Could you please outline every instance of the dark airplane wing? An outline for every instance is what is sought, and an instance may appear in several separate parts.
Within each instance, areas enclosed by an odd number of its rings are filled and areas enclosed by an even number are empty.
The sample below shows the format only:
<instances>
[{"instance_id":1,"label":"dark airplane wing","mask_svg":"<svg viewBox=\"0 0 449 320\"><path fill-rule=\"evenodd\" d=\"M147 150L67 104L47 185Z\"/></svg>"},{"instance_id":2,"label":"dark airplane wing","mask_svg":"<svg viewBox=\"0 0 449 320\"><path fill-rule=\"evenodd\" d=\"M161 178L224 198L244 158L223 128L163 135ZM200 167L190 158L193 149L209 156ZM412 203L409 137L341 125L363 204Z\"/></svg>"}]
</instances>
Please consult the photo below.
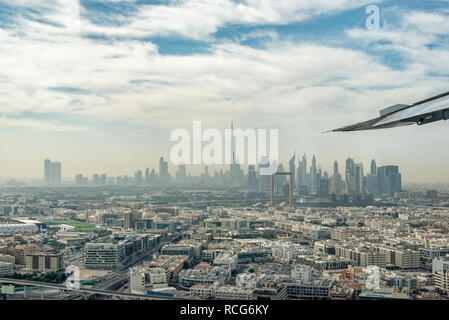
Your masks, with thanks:
<instances>
[{"instance_id":1,"label":"dark airplane wing","mask_svg":"<svg viewBox=\"0 0 449 320\"><path fill-rule=\"evenodd\" d=\"M418 102L412 105L408 105L398 104L380 111L380 117L375 118L367 121L354 124L337 129L331 130L331 132L337 132L354 131L380 129L417 124L419 125L426 124L436 121L449 119L449 92L447 92L437 96Z\"/></svg>"}]
</instances>

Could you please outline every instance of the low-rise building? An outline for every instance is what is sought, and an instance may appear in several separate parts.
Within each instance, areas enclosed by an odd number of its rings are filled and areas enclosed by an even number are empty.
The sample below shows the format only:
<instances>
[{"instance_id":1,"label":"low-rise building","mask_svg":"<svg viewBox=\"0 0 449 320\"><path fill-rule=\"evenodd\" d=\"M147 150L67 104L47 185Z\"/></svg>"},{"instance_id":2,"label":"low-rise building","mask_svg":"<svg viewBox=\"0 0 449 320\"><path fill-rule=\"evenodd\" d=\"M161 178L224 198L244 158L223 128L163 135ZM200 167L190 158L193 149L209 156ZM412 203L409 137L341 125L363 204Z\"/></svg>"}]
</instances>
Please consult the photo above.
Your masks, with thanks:
<instances>
[{"instance_id":1,"label":"low-rise building","mask_svg":"<svg viewBox=\"0 0 449 320\"><path fill-rule=\"evenodd\" d=\"M0 262L7 263L9 263L13 265L15 264L15 257L11 255L8 255L0 254Z\"/></svg>"},{"instance_id":2,"label":"low-rise building","mask_svg":"<svg viewBox=\"0 0 449 320\"><path fill-rule=\"evenodd\" d=\"M13 264L4 262L0 262L0 276L2 276L9 275L13 273Z\"/></svg>"},{"instance_id":3,"label":"low-rise building","mask_svg":"<svg viewBox=\"0 0 449 320\"><path fill-rule=\"evenodd\" d=\"M214 284L223 285L227 284L230 278L231 274L230 270L225 268L217 267L213 267L206 270L202 269L193 269L181 270L178 277L180 285L190 288L192 286L196 284Z\"/></svg>"},{"instance_id":4,"label":"low-rise building","mask_svg":"<svg viewBox=\"0 0 449 320\"><path fill-rule=\"evenodd\" d=\"M435 289L440 292L446 294L446 295L449 294L449 271L436 271L435 276Z\"/></svg>"},{"instance_id":5,"label":"low-rise building","mask_svg":"<svg viewBox=\"0 0 449 320\"><path fill-rule=\"evenodd\" d=\"M286 282L287 292L288 296L293 299L314 299L312 300L321 299L326 299L331 291L333 285L333 281L329 279L319 279L311 281L298 281Z\"/></svg>"},{"instance_id":6,"label":"low-rise building","mask_svg":"<svg viewBox=\"0 0 449 320\"><path fill-rule=\"evenodd\" d=\"M168 283L171 276L171 271L167 268L151 268L141 267L139 268L133 268L130 276L129 285L131 293L146 294L148 290L155 289L164 288L168 286Z\"/></svg>"},{"instance_id":7,"label":"low-rise building","mask_svg":"<svg viewBox=\"0 0 449 320\"><path fill-rule=\"evenodd\" d=\"M44 272L55 272L63 268L63 253L57 254L39 252L41 253L34 253L26 254L26 269L29 270Z\"/></svg>"},{"instance_id":8,"label":"low-rise building","mask_svg":"<svg viewBox=\"0 0 449 320\"><path fill-rule=\"evenodd\" d=\"M86 269L112 269L125 266L136 257L145 256L149 251L149 236L146 234L131 234L126 233L122 234L115 234L99 242L91 242L86 244L84 252L84 264Z\"/></svg>"}]
</instances>

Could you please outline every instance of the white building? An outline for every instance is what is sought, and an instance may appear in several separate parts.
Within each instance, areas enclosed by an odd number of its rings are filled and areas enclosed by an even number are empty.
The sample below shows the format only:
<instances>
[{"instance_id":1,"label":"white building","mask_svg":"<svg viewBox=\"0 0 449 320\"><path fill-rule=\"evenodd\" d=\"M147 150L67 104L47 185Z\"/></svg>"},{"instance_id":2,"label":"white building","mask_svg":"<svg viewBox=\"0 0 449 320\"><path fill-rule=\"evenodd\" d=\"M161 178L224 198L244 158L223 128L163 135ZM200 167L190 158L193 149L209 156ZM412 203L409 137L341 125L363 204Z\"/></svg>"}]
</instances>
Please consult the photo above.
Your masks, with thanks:
<instances>
[{"instance_id":1,"label":"white building","mask_svg":"<svg viewBox=\"0 0 449 320\"><path fill-rule=\"evenodd\" d=\"M437 273L435 272L449 271L449 257L440 257L442 258L437 258L432 260L432 273L435 274Z\"/></svg>"},{"instance_id":2,"label":"white building","mask_svg":"<svg viewBox=\"0 0 449 320\"><path fill-rule=\"evenodd\" d=\"M257 287L263 277L263 275L259 276L257 274L253 273L242 273L237 275L236 282L236 286L240 287L255 288Z\"/></svg>"},{"instance_id":3,"label":"white building","mask_svg":"<svg viewBox=\"0 0 449 320\"><path fill-rule=\"evenodd\" d=\"M199 297L203 299L208 299L212 298L218 300L251 300L255 299L253 293L254 289L250 288L233 286L228 285L226 286L219 286L216 284L209 284L211 285L203 284L198 284L190 287L190 293L195 296Z\"/></svg>"},{"instance_id":4,"label":"white building","mask_svg":"<svg viewBox=\"0 0 449 320\"><path fill-rule=\"evenodd\" d=\"M312 276L310 266L301 265L297 265L296 267L291 270L291 278L295 280L308 282L312 280Z\"/></svg>"},{"instance_id":5,"label":"white building","mask_svg":"<svg viewBox=\"0 0 449 320\"><path fill-rule=\"evenodd\" d=\"M435 275L435 289L445 293L448 294L449 292L449 272L445 271L437 271Z\"/></svg>"},{"instance_id":6,"label":"white building","mask_svg":"<svg viewBox=\"0 0 449 320\"><path fill-rule=\"evenodd\" d=\"M9 275L13 273L13 264L10 263L0 262L0 276Z\"/></svg>"},{"instance_id":7,"label":"white building","mask_svg":"<svg viewBox=\"0 0 449 320\"><path fill-rule=\"evenodd\" d=\"M28 234L37 233L39 232L39 228L36 224L32 223L26 223L18 221L12 220L8 220L4 221L0 221L0 235Z\"/></svg>"},{"instance_id":8,"label":"white building","mask_svg":"<svg viewBox=\"0 0 449 320\"><path fill-rule=\"evenodd\" d=\"M150 268L142 267L140 268L133 268L130 277L130 289L131 293L146 294L148 290L155 289L164 288L168 286L168 282L171 276L171 271L167 268Z\"/></svg>"},{"instance_id":9,"label":"white building","mask_svg":"<svg viewBox=\"0 0 449 320\"><path fill-rule=\"evenodd\" d=\"M255 289L245 287L231 286L218 286L217 288L216 286L214 298L218 300L254 300L255 298L253 294L254 290Z\"/></svg>"},{"instance_id":10,"label":"white building","mask_svg":"<svg viewBox=\"0 0 449 320\"><path fill-rule=\"evenodd\" d=\"M8 255L0 254L0 262L7 263L9 263L13 265L15 264L15 257L10 255Z\"/></svg>"},{"instance_id":11,"label":"white building","mask_svg":"<svg viewBox=\"0 0 449 320\"><path fill-rule=\"evenodd\" d=\"M226 267L232 269L236 268L238 259L238 257L234 252L230 251L224 251L216 257L213 261L214 265Z\"/></svg>"},{"instance_id":12,"label":"white building","mask_svg":"<svg viewBox=\"0 0 449 320\"><path fill-rule=\"evenodd\" d=\"M217 267L213 267L206 270L200 269L193 269L181 270L178 277L179 282L182 286L191 288L193 285L200 284L214 284L217 282L218 285L225 285L229 280L231 276L230 270L226 268Z\"/></svg>"}]
</instances>

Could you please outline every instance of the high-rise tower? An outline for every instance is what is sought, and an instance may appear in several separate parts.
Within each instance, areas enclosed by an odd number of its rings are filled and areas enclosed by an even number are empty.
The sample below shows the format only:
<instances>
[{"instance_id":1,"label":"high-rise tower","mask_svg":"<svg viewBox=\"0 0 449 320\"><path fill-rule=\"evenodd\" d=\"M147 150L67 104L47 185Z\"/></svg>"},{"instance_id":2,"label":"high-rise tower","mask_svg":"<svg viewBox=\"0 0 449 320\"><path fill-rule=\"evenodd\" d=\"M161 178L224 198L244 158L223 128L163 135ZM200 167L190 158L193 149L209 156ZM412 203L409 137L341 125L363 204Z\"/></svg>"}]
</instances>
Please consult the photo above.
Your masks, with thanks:
<instances>
[{"instance_id":1,"label":"high-rise tower","mask_svg":"<svg viewBox=\"0 0 449 320\"><path fill-rule=\"evenodd\" d=\"M49 185L51 182L51 161L50 159L46 159L44 162L44 180L47 185Z\"/></svg>"}]
</instances>

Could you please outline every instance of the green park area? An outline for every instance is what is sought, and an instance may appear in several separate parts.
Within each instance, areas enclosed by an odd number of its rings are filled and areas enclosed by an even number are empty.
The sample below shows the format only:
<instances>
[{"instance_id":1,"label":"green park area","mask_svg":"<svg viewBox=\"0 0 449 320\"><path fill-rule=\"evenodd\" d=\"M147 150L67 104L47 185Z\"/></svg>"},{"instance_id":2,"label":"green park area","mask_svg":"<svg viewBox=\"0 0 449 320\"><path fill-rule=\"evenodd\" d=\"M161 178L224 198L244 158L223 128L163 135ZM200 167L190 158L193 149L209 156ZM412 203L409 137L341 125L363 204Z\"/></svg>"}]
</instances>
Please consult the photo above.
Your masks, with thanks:
<instances>
[{"instance_id":1,"label":"green park area","mask_svg":"<svg viewBox=\"0 0 449 320\"><path fill-rule=\"evenodd\" d=\"M75 228L76 231L85 232L94 231L98 229L93 225L77 221L73 220L55 220L56 223L60 224L64 224L75 227L76 229Z\"/></svg>"}]
</instances>

